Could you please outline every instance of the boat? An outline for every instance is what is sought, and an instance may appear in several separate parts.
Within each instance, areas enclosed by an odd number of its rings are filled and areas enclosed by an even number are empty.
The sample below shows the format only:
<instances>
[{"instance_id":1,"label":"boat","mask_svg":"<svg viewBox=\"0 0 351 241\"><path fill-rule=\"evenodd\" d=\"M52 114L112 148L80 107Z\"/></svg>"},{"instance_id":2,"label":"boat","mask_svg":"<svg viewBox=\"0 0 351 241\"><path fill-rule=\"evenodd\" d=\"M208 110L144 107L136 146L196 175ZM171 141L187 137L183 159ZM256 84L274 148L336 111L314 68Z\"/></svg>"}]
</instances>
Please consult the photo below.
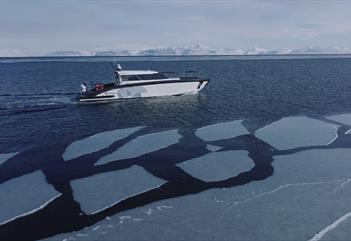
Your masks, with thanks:
<instances>
[{"instance_id":1,"label":"boat","mask_svg":"<svg viewBox=\"0 0 351 241\"><path fill-rule=\"evenodd\" d=\"M209 83L210 79L204 78L199 78L196 71L187 71L183 77L179 77L175 72L160 72L149 70L123 70L120 64L115 66L115 80L109 83L99 83L93 84L89 90L84 82L81 86L82 90L79 96L79 101L83 102L96 101L104 101L125 99L149 97L169 96L173 96L191 94L196 94L201 90Z\"/></svg>"}]
</instances>

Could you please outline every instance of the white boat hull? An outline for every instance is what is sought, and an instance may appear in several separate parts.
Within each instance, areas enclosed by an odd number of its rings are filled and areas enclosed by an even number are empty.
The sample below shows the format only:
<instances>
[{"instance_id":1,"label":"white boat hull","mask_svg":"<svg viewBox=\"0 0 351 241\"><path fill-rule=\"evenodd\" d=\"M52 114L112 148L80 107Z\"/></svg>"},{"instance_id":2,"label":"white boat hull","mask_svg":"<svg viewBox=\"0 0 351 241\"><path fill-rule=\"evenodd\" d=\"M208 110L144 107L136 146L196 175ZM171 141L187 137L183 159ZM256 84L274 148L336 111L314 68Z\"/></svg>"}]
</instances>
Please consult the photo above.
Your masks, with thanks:
<instances>
[{"instance_id":1,"label":"white boat hull","mask_svg":"<svg viewBox=\"0 0 351 241\"><path fill-rule=\"evenodd\" d=\"M169 96L189 94L196 94L208 84L209 80L194 80L188 81L184 80L184 81L155 82L151 83L130 84L122 85L116 87L98 94L91 96L81 96L79 101L98 101L115 100L122 99L139 98L148 97Z\"/></svg>"}]
</instances>

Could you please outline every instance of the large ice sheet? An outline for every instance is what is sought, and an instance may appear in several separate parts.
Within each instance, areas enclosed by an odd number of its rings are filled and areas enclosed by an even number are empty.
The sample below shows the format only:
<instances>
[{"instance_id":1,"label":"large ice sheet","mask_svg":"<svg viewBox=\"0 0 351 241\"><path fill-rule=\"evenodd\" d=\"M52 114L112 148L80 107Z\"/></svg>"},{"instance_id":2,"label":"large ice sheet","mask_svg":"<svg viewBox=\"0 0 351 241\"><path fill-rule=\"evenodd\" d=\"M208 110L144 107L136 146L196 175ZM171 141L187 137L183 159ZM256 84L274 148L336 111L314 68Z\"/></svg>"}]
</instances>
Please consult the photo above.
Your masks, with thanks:
<instances>
[{"instance_id":1,"label":"large ice sheet","mask_svg":"<svg viewBox=\"0 0 351 241\"><path fill-rule=\"evenodd\" d=\"M142 168L138 166L133 166L127 169L126 169L98 174L93 176L72 181L71 184L73 191L74 199L80 203L82 210L86 213L94 213L106 208L130 196L158 186L164 183L166 181L155 177L147 172Z\"/></svg>"},{"instance_id":2,"label":"large ice sheet","mask_svg":"<svg viewBox=\"0 0 351 241\"><path fill-rule=\"evenodd\" d=\"M55 190L52 186L47 183L44 174L40 171L36 171L36 172L29 174L24 175L20 177L10 180L4 183L0 184L0 223L3 223L13 219L16 217L25 215L26 213L30 213L39 208L41 208L47 203L61 194Z\"/></svg>"},{"instance_id":3,"label":"large ice sheet","mask_svg":"<svg viewBox=\"0 0 351 241\"><path fill-rule=\"evenodd\" d=\"M336 115L327 117L328 119L338 122L342 124L350 125L351 127L351 114L342 114L340 115Z\"/></svg>"},{"instance_id":4,"label":"large ice sheet","mask_svg":"<svg viewBox=\"0 0 351 241\"><path fill-rule=\"evenodd\" d=\"M274 147L281 150L306 146L327 145L333 141L337 136L336 130L337 132L338 125L332 124L318 120L305 117L290 117L286 118L283 118L280 120L262 128L256 131L255 135L262 140L268 143Z\"/></svg>"},{"instance_id":5,"label":"large ice sheet","mask_svg":"<svg viewBox=\"0 0 351 241\"><path fill-rule=\"evenodd\" d=\"M249 134L248 130L242 125L242 120L234 120L236 121L224 122L215 124L203 127L198 129L195 134L199 137L205 141L214 141L224 139L234 138L241 135Z\"/></svg>"},{"instance_id":6,"label":"large ice sheet","mask_svg":"<svg viewBox=\"0 0 351 241\"><path fill-rule=\"evenodd\" d=\"M327 226L314 236L310 241L320 241L318 240L325 241L345 241L347 236L348 238L350 235L351 221L351 211L343 215Z\"/></svg>"},{"instance_id":7,"label":"large ice sheet","mask_svg":"<svg viewBox=\"0 0 351 241\"><path fill-rule=\"evenodd\" d=\"M179 142L181 136L177 130L170 130L168 131L158 132L137 137L118 149L114 152L101 158L97 161L95 165L104 164L112 161L131 158L136 157L155 151L162 149Z\"/></svg>"},{"instance_id":8,"label":"large ice sheet","mask_svg":"<svg viewBox=\"0 0 351 241\"><path fill-rule=\"evenodd\" d=\"M66 234L58 235L47 240L54 240L76 238L76 240L99 240L104 239L131 240L233 240L233 236L237 240L282 240L286 241L309 240L333 223L350 212L351 181L348 181L351 176L351 149L336 149L334 150L310 150L291 155L274 157L274 175L262 181L253 181L248 184L225 189L221 188L208 190L203 192L171 199L162 200L112 216L83 230ZM324 236L328 238L332 233L335 238L338 232L342 231L338 239L320 239L323 240L347 240L349 236L349 226L343 227L343 225L350 225L350 217Z\"/></svg>"},{"instance_id":9,"label":"large ice sheet","mask_svg":"<svg viewBox=\"0 0 351 241\"><path fill-rule=\"evenodd\" d=\"M192 176L207 182L223 180L237 175L242 172L250 170L254 166L254 162L248 156L248 152L243 150L236 151L227 151L210 153L200 157L189 160L177 165L180 167Z\"/></svg>"},{"instance_id":10,"label":"large ice sheet","mask_svg":"<svg viewBox=\"0 0 351 241\"><path fill-rule=\"evenodd\" d=\"M76 158L80 156L98 151L102 149L106 148L115 142L124 138L125 138L139 130L144 127L133 127L135 128L118 129L104 132L93 135L81 140L76 141L72 143L68 146L63 154L63 159L67 161Z\"/></svg>"},{"instance_id":11,"label":"large ice sheet","mask_svg":"<svg viewBox=\"0 0 351 241\"><path fill-rule=\"evenodd\" d=\"M0 165L8 160L19 153L20 152L14 152L12 153L4 153L0 154Z\"/></svg>"}]
</instances>

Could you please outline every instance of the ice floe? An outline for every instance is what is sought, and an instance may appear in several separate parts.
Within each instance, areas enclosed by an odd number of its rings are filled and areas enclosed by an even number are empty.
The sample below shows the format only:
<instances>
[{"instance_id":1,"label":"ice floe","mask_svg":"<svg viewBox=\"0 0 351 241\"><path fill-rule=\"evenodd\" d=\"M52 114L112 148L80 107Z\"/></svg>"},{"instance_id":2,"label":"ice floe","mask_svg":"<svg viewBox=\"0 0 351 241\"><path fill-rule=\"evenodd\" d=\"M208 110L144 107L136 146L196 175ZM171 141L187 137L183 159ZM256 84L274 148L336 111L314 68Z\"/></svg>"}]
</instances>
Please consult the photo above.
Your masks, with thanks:
<instances>
[{"instance_id":1,"label":"ice floe","mask_svg":"<svg viewBox=\"0 0 351 241\"><path fill-rule=\"evenodd\" d=\"M318 149L305 151L289 155L274 156L274 175L260 181L253 181L247 184L231 187L206 190L202 192L170 199L166 203L162 200L137 208L131 209L111 216L111 220L105 219L91 227L86 233L90 235L79 240L91 240L112 239L116 237L121 240L231 240L235 237L241 240L308 240L336 221L337 227L323 236L321 240L346 240L349 236L351 218L344 215L350 212L351 185L348 181L351 171L351 149L344 149L322 150ZM144 222L127 222L119 224L119 216L142 217ZM342 226L346 224L339 239L328 238L330 234L334 234L339 231ZM109 229L105 228L107 224L123 225L123 228ZM67 237L73 233L49 238L48 240L58 240L58 237ZM160 206L172 206L172 208L159 210ZM104 237L100 232L106 230L110 231ZM101 224L101 228L96 231L91 230ZM236 205L231 205L236 201L244 201ZM336 192L332 192L337 187L342 188Z\"/></svg>"},{"instance_id":2,"label":"ice floe","mask_svg":"<svg viewBox=\"0 0 351 241\"><path fill-rule=\"evenodd\" d=\"M1 184L0 187L0 224L6 223L19 217L25 216L45 207L49 203L62 194L58 193L52 186L47 183L44 174L40 171L36 171L36 172L24 175L13 179Z\"/></svg>"},{"instance_id":3,"label":"ice floe","mask_svg":"<svg viewBox=\"0 0 351 241\"><path fill-rule=\"evenodd\" d=\"M287 117L280 120L262 128L256 131L255 134L257 137L271 145L276 148L281 150L286 149L308 146L327 145L337 138L337 132L338 125L332 124L318 120L305 117Z\"/></svg>"},{"instance_id":4,"label":"ice floe","mask_svg":"<svg viewBox=\"0 0 351 241\"><path fill-rule=\"evenodd\" d=\"M336 115L327 117L327 119L329 119L340 123L343 124L351 126L351 114L342 114L340 115Z\"/></svg>"},{"instance_id":5,"label":"ice floe","mask_svg":"<svg viewBox=\"0 0 351 241\"><path fill-rule=\"evenodd\" d=\"M236 121L224 122L215 124L203 127L198 129L195 134L200 138L204 140L205 141L214 141L224 139L234 138L241 135L249 134L248 130L242 125L242 120L234 120Z\"/></svg>"},{"instance_id":6,"label":"ice floe","mask_svg":"<svg viewBox=\"0 0 351 241\"><path fill-rule=\"evenodd\" d=\"M209 151L214 152L219 150L223 148L222 147L208 144L207 143L206 147Z\"/></svg>"},{"instance_id":7,"label":"ice floe","mask_svg":"<svg viewBox=\"0 0 351 241\"><path fill-rule=\"evenodd\" d=\"M329 193L334 193L343 189L351 182L351 165L349 159L349 155L351 155L351 149L346 149L340 148L338 149L325 150L317 149L299 152L294 154L274 156L274 162L272 163L275 171L274 175L268 179L260 182L248 184L245 189L245 193L250 193L247 198L234 202L234 205L236 205L257 200L282 191L288 189L308 187L319 186L328 186L333 187ZM250 188L255 186L259 188L252 189ZM241 187L236 190L243 189Z\"/></svg>"},{"instance_id":8,"label":"ice floe","mask_svg":"<svg viewBox=\"0 0 351 241\"><path fill-rule=\"evenodd\" d=\"M126 198L161 185L166 182L161 179L157 178L150 174L142 168L138 166L133 166L127 169L126 169L98 174L93 176L75 180L71 182L71 184L73 191L74 199L79 202L83 211L88 214L95 213L111 206Z\"/></svg>"},{"instance_id":9,"label":"ice floe","mask_svg":"<svg viewBox=\"0 0 351 241\"><path fill-rule=\"evenodd\" d=\"M323 229L312 238L308 241L318 241L322 239L327 233L333 230L337 227L342 223L351 217L351 212L349 212L344 215L340 217L332 223ZM334 238L333 240L335 240Z\"/></svg>"},{"instance_id":10,"label":"ice floe","mask_svg":"<svg viewBox=\"0 0 351 241\"><path fill-rule=\"evenodd\" d=\"M65 161L70 160L86 154L92 153L106 148L115 142L125 138L129 136L144 127L134 127L132 128L120 129L112 130L100 133L93 135L81 140L76 141L70 144L66 149L62 156Z\"/></svg>"},{"instance_id":11,"label":"ice floe","mask_svg":"<svg viewBox=\"0 0 351 241\"><path fill-rule=\"evenodd\" d=\"M248 156L248 152L243 150L236 151L227 151L210 153L203 156L186 161L177 165L185 171L194 177L208 182L211 181L217 181L229 178L235 176L239 173L250 170L254 166L254 162Z\"/></svg>"},{"instance_id":12,"label":"ice floe","mask_svg":"<svg viewBox=\"0 0 351 241\"><path fill-rule=\"evenodd\" d=\"M0 165L2 164L11 158L20 153L18 152L14 152L12 153L4 153L0 154Z\"/></svg>"},{"instance_id":13,"label":"ice floe","mask_svg":"<svg viewBox=\"0 0 351 241\"><path fill-rule=\"evenodd\" d=\"M131 158L137 157L142 155L162 149L174 144L178 143L181 137L177 130L170 130L168 131L158 132L145 135L139 136L131 141L124 145L114 152L101 158L97 161L95 165L104 164L112 161Z\"/></svg>"}]
</instances>

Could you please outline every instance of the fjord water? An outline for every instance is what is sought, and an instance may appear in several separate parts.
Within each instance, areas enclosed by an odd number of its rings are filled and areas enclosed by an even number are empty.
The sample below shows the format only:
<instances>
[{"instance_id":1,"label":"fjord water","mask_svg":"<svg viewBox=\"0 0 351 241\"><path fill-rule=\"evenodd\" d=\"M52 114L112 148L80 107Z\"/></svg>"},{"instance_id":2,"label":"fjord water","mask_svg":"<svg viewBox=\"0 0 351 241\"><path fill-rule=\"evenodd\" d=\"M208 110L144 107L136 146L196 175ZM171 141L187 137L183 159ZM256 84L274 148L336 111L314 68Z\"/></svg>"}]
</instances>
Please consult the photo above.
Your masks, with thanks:
<instances>
[{"instance_id":1,"label":"fjord water","mask_svg":"<svg viewBox=\"0 0 351 241\"><path fill-rule=\"evenodd\" d=\"M207 87L198 95L142 99L93 104L79 104L76 98L81 82L111 81L114 75L108 58L14 59L0 61L0 239L9 240L23 239L78 240L254 240L344 240L351 221L342 217L351 211L349 203L351 168L351 137L347 132L351 127L351 57L305 58L231 58L227 57L187 58L121 58L117 61L126 69L145 69L182 72L196 69L201 76L212 79Z\"/></svg>"}]
</instances>

